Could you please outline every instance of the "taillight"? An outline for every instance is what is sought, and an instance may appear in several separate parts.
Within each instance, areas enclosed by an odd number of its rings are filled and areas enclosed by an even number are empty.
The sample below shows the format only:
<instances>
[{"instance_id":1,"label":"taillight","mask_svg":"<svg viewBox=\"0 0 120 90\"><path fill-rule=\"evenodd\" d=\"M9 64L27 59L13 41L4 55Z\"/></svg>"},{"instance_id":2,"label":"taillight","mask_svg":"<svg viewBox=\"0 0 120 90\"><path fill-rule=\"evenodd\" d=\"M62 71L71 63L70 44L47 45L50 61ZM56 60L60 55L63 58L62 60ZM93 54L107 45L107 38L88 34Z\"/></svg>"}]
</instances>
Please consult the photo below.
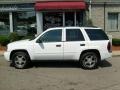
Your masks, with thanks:
<instances>
[{"instance_id":1,"label":"taillight","mask_svg":"<svg viewBox=\"0 0 120 90\"><path fill-rule=\"evenodd\" d=\"M107 46L108 52L112 52L112 45L109 41Z\"/></svg>"}]
</instances>

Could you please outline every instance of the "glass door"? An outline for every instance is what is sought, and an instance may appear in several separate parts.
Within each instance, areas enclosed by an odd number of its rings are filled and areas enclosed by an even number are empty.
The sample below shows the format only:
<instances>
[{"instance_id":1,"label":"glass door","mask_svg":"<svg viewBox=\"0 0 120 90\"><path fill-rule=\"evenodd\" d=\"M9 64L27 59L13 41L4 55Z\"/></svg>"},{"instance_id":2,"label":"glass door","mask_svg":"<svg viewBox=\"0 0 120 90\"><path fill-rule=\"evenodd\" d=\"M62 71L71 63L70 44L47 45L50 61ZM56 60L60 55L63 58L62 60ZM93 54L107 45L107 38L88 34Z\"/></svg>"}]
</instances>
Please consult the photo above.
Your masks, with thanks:
<instances>
[{"instance_id":1,"label":"glass door","mask_svg":"<svg viewBox=\"0 0 120 90\"><path fill-rule=\"evenodd\" d=\"M75 22L74 16L74 12L65 12L65 26L74 26L75 24L75 23L74 20Z\"/></svg>"},{"instance_id":2,"label":"glass door","mask_svg":"<svg viewBox=\"0 0 120 90\"><path fill-rule=\"evenodd\" d=\"M62 12L47 12L43 13L43 30L45 30L49 28L56 27L64 26L63 25L63 18L62 14L63 16Z\"/></svg>"},{"instance_id":3,"label":"glass door","mask_svg":"<svg viewBox=\"0 0 120 90\"><path fill-rule=\"evenodd\" d=\"M9 13L5 12L0 12L0 35L5 35L9 34L10 31L9 26L10 25L9 22Z\"/></svg>"}]
</instances>

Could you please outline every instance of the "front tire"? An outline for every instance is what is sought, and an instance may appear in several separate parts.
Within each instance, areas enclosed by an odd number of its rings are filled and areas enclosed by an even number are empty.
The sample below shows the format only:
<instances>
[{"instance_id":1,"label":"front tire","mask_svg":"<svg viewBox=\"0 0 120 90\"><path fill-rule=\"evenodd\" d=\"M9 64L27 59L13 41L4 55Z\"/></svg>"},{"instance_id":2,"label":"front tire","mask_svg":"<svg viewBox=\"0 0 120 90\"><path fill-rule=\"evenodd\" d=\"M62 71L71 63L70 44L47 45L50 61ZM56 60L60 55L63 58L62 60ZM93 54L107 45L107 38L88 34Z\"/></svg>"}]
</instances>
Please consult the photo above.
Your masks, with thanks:
<instances>
[{"instance_id":1,"label":"front tire","mask_svg":"<svg viewBox=\"0 0 120 90\"><path fill-rule=\"evenodd\" d=\"M28 65L30 61L29 55L27 53L23 52L17 52L13 54L12 57L12 62L15 68L19 69L23 69L27 68Z\"/></svg>"},{"instance_id":2,"label":"front tire","mask_svg":"<svg viewBox=\"0 0 120 90\"><path fill-rule=\"evenodd\" d=\"M83 54L82 55L80 59L80 63L83 69L93 69L97 68L98 64L98 63L100 60L100 59L96 53L92 52L88 52Z\"/></svg>"}]
</instances>

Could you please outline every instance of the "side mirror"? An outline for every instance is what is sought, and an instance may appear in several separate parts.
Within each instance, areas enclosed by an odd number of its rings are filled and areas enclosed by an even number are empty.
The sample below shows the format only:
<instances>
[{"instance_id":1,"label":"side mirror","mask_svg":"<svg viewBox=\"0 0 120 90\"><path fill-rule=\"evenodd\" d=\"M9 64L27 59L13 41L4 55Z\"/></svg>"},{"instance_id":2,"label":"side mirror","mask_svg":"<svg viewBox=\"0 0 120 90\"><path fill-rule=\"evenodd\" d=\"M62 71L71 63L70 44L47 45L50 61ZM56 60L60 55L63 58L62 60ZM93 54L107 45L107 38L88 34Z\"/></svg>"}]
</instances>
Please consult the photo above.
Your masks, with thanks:
<instances>
[{"instance_id":1,"label":"side mirror","mask_svg":"<svg viewBox=\"0 0 120 90\"><path fill-rule=\"evenodd\" d=\"M35 42L38 43L42 43L42 40L39 39Z\"/></svg>"}]
</instances>

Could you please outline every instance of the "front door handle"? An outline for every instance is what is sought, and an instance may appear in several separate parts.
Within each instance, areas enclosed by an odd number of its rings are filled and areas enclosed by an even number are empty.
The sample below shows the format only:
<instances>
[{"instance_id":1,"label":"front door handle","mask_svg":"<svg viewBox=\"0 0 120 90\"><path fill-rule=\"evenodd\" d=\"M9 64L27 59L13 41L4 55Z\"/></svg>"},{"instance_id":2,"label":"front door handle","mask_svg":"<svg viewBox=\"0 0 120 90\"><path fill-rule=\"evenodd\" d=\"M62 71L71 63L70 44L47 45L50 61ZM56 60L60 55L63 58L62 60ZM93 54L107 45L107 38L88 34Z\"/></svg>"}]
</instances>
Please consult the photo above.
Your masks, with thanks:
<instances>
[{"instance_id":1,"label":"front door handle","mask_svg":"<svg viewBox=\"0 0 120 90\"><path fill-rule=\"evenodd\" d=\"M56 45L56 47L61 47L60 43L59 45Z\"/></svg>"},{"instance_id":2,"label":"front door handle","mask_svg":"<svg viewBox=\"0 0 120 90\"><path fill-rule=\"evenodd\" d=\"M80 46L85 46L85 44L80 44Z\"/></svg>"}]
</instances>

